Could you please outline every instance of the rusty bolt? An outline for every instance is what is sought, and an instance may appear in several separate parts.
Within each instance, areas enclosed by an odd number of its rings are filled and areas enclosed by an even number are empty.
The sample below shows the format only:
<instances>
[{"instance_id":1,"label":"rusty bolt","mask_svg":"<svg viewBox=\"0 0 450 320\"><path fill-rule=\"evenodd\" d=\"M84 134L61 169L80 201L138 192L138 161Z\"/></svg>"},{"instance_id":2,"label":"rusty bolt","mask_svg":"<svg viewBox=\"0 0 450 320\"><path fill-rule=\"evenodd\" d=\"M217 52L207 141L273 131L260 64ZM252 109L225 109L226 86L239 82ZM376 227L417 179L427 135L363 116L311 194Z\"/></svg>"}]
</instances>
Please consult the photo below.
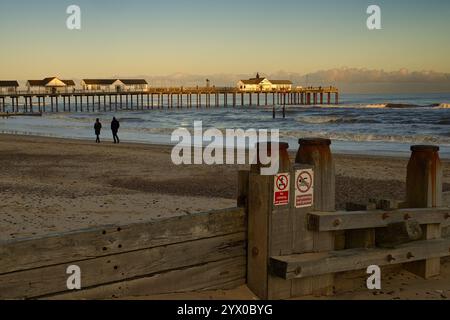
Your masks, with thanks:
<instances>
[{"instance_id":1,"label":"rusty bolt","mask_svg":"<svg viewBox=\"0 0 450 320\"><path fill-rule=\"evenodd\" d=\"M258 256L259 252L258 248L254 247L252 250L252 254L254 258L255 257Z\"/></svg>"},{"instance_id":2,"label":"rusty bolt","mask_svg":"<svg viewBox=\"0 0 450 320\"><path fill-rule=\"evenodd\" d=\"M384 214L383 212L382 219L385 220L389 218L389 215L386 211Z\"/></svg>"},{"instance_id":3,"label":"rusty bolt","mask_svg":"<svg viewBox=\"0 0 450 320\"><path fill-rule=\"evenodd\" d=\"M333 226L336 227L340 226L342 222L341 219L337 219L333 222Z\"/></svg>"},{"instance_id":4,"label":"rusty bolt","mask_svg":"<svg viewBox=\"0 0 450 320\"><path fill-rule=\"evenodd\" d=\"M302 270L302 267L297 267L295 271L295 273L297 276L301 274Z\"/></svg>"},{"instance_id":5,"label":"rusty bolt","mask_svg":"<svg viewBox=\"0 0 450 320\"><path fill-rule=\"evenodd\" d=\"M392 262L396 260L390 253L387 257L388 262Z\"/></svg>"},{"instance_id":6,"label":"rusty bolt","mask_svg":"<svg viewBox=\"0 0 450 320\"><path fill-rule=\"evenodd\" d=\"M415 257L411 252L408 252L407 257L407 259L411 259Z\"/></svg>"},{"instance_id":7,"label":"rusty bolt","mask_svg":"<svg viewBox=\"0 0 450 320\"><path fill-rule=\"evenodd\" d=\"M411 218L412 217L408 214L405 214L404 217L405 220L410 220Z\"/></svg>"}]
</instances>

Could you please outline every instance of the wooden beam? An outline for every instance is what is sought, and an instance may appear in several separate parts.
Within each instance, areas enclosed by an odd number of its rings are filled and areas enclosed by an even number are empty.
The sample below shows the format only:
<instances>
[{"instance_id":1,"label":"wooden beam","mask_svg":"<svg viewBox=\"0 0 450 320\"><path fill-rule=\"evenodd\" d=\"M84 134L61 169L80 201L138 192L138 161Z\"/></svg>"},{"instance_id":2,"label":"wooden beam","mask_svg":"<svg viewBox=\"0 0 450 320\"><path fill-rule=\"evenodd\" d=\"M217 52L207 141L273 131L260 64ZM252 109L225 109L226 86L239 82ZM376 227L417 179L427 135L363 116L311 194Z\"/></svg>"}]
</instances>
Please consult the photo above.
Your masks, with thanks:
<instances>
[{"instance_id":1,"label":"wooden beam","mask_svg":"<svg viewBox=\"0 0 450 320\"><path fill-rule=\"evenodd\" d=\"M450 225L450 208L428 208L424 209L404 209L392 211L366 211L348 212L344 211L338 212L311 212L308 217L308 229L319 232L373 228L379 228L386 227L390 224L400 222L411 219L418 221L420 225L429 224L437 224Z\"/></svg>"},{"instance_id":2,"label":"wooden beam","mask_svg":"<svg viewBox=\"0 0 450 320\"><path fill-rule=\"evenodd\" d=\"M66 273L67 267L71 265L77 265L81 270L81 282L82 288L88 288L110 283L146 276L166 271L184 268L245 255L246 251L246 235L243 231L229 235L221 236L157 247L96 258L16 272L0 275L0 299L12 299L33 298L68 291L66 284L68 277Z\"/></svg>"},{"instance_id":3,"label":"wooden beam","mask_svg":"<svg viewBox=\"0 0 450 320\"><path fill-rule=\"evenodd\" d=\"M51 264L57 264L120 253L133 250L148 248L233 233L246 231L244 208L233 208L186 216L182 216L142 223L122 226L107 226L72 232L56 234L44 237L38 237L21 240L0 241L0 274L45 266Z\"/></svg>"},{"instance_id":4,"label":"wooden beam","mask_svg":"<svg viewBox=\"0 0 450 320\"><path fill-rule=\"evenodd\" d=\"M437 258L450 256L450 239L437 239L435 240L418 241L410 244L402 245L392 249L384 249L374 248L366 249L362 248L319 253L311 253L287 256L272 257L270 261L270 269L273 274L284 279L295 279L340 272L350 271L364 269L371 265L375 265L382 266L417 261L432 258Z\"/></svg>"},{"instance_id":5,"label":"wooden beam","mask_svg":"<svg viewBox=\"0 0 450 320\"><path fill-rule=\"evenodd\" d=\"M188 292L203 290L230 289L246 283L246 257L243 255L234 258L203 264L189 268L170 271L147 277L103 285L94 288L47 297L48 300L74 300L87 299L91 300L102 299L114 299L128 297L139 297L164 294Z\"/></svg>"}]
</instances>

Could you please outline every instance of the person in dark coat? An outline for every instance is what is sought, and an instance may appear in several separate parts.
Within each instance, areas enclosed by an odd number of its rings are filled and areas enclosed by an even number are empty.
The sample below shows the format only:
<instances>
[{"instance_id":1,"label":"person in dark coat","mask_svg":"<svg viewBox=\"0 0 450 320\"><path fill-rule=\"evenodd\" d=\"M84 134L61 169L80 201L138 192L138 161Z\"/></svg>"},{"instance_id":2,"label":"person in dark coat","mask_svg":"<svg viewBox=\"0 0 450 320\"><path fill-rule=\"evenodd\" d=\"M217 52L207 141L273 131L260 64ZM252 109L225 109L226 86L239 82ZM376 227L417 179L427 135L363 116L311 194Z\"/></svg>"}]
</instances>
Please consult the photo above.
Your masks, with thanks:
<instances>
[{"instance_id":1,"label":"person in dark coat","mask_svg":"<svg viewBox=\"0 0 450 320\"><path fill-rule=\"evenodd\" d=\"M118 120L114 117L111 123L111 128L114 140L114 143L120 143L120 140L118 136L118 131L120 127L120 124Z\"/></svg>"},{"instance_id":2,"label":"person in dark coat","mask_svg":"<svg viewBox=\"0 0 450 320\"><path fill-rule=\"evenodd\" d=\"M97 138L96 139L96 143L100 143L100 137L102 126L102 124L101 124L99 119L97 118L94 126L95 134Z\"/></svg>"}]
</instances>

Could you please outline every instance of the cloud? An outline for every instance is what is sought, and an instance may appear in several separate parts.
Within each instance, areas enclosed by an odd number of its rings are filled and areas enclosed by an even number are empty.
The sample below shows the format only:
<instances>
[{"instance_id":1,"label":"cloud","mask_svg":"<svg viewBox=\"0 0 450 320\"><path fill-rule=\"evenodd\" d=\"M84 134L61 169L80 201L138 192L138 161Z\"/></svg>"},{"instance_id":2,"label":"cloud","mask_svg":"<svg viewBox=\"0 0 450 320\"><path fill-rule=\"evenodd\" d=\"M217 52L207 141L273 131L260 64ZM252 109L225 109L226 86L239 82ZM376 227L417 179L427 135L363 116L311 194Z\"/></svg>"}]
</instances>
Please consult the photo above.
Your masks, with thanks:
<instances>
[{"instance_id":1,"label":"cloud","mask_svg":"<svg viewBox=\"0 0 450 320\"><path fill-rule=\"evenodd\" d=\"M450 83L450 74L431 71L410 71L406 69L402 69L395 71L388 72L383 70L375 70L352 68L341 68L339 69L323 70L307 75L312 81L330 81L346 83L394 83L429 82Z\"/></svg>"},{"instance_id":2,"label":"cloud","mask_svg":"<svg viewBox=\"0 0 450 320\"><path fill-rule=\"evenodd\" d=\"M238 80L254 77L258 71L260 75L271 79L277 79L290 80L297 86L325 86L332 85L336 86L346 93L400 93L404 92L409 93L450 92L450 74L433 71L411 71L407 69L402 69L394 71L390 71L371 69L342 67L305 74L294 72L279 71L271 73L264 73L263 70L256 70L250 73L236 74L226 74L226 73L203 75L199 75L183 73L176 73L168 75L139 75L133 77L146 78L153 87L161 87L174 86L178 87L183 86L188 87L205 85L206 79L210 80L211 85L220 86L235 86ZM115 75L114 78L119 78L124 76Z\"/></svg>"}]
</instances>

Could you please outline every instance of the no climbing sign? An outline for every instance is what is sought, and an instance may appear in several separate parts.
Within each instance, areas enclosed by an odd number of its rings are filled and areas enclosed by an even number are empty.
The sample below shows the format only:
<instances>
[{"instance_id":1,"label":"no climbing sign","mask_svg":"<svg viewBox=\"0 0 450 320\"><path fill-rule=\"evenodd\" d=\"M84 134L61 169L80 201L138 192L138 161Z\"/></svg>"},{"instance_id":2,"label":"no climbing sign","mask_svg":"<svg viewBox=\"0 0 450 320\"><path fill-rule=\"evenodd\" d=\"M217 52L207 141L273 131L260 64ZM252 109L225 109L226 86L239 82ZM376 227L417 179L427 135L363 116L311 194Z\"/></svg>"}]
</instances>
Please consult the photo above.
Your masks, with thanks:
<instances>
[{"instance_id":1,"label":"no climbing sign","mask_svg":"<svg viewBox=\"0 0 450 320\"><path fill-rule=\"evenodd\" d=\"M279 174L275 176L274 181L274 205L277 206L282 206L287 205L289 204L289 200L290 178L290 174L288 173L282 173L284 174Z\"/></svg>"},{"instance_id":2,"label":"no climbing sign","mask_svg":"<svg viewBox=\"0 0 450 320\"><path fill-rule=\"evenodd\" d=\"M301 170L296 171L295 196L295 207L298 208L312 207L314 202L314 173L312 169L307 169Z\"/></svg>"}]
</instances>

